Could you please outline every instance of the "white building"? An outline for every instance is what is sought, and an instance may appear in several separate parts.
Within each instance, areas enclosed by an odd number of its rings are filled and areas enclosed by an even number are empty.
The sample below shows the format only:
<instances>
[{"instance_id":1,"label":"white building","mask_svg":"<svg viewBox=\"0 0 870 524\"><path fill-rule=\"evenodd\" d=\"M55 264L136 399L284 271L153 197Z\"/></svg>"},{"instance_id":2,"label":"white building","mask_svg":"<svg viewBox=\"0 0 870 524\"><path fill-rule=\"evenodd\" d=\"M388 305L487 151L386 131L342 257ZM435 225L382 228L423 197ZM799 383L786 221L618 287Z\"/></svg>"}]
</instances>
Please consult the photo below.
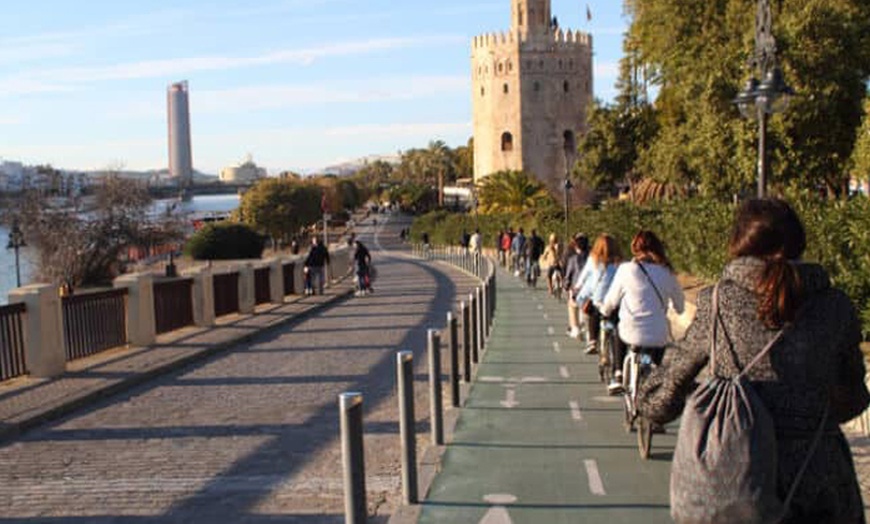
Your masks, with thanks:
<instances>
[{"instance_id":1,"label":"white building","mask_svg":"<svg viewBox=\"0 0 870 524\"><path fill-rule=\"evenodd\" d=\"M244 161L236 166L227 167L221 170L219 177L221 182L230 183L252 183L261 178L265 178L267 175L266 169L258 166L254 162L249 154Z\"/></svg>"}]
</instances>

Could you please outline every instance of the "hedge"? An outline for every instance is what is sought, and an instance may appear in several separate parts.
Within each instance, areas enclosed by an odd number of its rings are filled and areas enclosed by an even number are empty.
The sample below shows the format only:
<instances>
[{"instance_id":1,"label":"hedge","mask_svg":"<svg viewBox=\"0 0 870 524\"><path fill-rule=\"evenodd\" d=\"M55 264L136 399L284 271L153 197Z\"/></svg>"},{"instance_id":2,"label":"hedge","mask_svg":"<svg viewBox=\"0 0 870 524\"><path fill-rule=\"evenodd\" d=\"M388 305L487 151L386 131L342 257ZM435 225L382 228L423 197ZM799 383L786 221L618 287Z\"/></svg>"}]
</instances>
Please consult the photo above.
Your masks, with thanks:
<instances>
[{"instance_id":1,"label":"hedge","mask_svg":"<svg viewBox=\"0 0 870 524\"><path fill-rule=\"evenodd\" d=\"M629 253L629 241L639 229L650 229L660 235L677 270L713 282L727 262L727 242L736 205L708 199L695 198L640 207L626 202L610 202L598 209L586 208L571 210L569 232L584 232L592 239L603 231L616 237L623 248L623 253ZM807 230L808 246L804 259L822 264L831 276L833 284L849 294L861 315L865 339L870 335L870 199L860 197L849 200L829 201L802 195L790 195L789 200L801 217ZM564 217L549 211L519 215L492 215L452 214L442 210L416 218L411 229L411 237L418 240L423 231L428 232L433 243L458 244L463 230L480 229L485 245L494 246L499 229L523 227L526 233L535 228L544 239L553 231L562 237L565 230Z\"/></svg>"}]
</instances>

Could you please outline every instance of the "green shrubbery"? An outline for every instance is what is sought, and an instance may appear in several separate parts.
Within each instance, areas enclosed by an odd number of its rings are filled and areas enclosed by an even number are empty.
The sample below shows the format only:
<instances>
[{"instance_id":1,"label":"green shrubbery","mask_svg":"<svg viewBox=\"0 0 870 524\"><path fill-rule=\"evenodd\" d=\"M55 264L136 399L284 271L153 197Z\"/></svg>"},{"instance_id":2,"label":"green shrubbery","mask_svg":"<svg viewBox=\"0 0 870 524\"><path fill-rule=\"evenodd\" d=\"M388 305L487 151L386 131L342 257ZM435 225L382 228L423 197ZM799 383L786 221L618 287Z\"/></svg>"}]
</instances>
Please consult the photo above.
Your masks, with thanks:
<instances>
[{"instance_id":1,"label":"green shrubbery","mask_svg":"<svg viewBox=\"0 0 870 524\"><path fill-rule=\"evenodd\" d=\"M721 271L727 259L727 244L735 205L706 199L689 199L640 207L624 202L611 202L598 209L585 208L572 211L569 231L583 231L592 239L602 232L608 232L619 240L624 253L628 253L630 239L641 228L653 230L661 236L678 271L713 281ZM801 216L808 233L808 248L804 258L820 263L828 270L835 285L848 293L862 315L865 337L870 336L870 200L861 198L845 201L829 201L803 196L791 196L789 200ZM535 227L543 238L555 231L561 238L565 229L564 217L555 215L550 211L509 216L480 215L476 221L472 214L452 214L440 211L417 218L412 229L412 238L417 239L423 231L429 232L433 244L457 244L463 229L472 231L478 223L486 246L493 247L498 231L507 226L529 230Z\"/></svg>"},{"instance_id":2,"label":"green shrubbery","mask_svg":"<svg viewBox=\"0 0 870 524\"><path fill-rule=\"evenodd\" d=\"M256 259L260 258L265 247L266 238L256 232L248 226L238 223L220 223L207 225L190 237L185 247L185 253L196 260L217 260Z\"/></svg>"}]
</instances>

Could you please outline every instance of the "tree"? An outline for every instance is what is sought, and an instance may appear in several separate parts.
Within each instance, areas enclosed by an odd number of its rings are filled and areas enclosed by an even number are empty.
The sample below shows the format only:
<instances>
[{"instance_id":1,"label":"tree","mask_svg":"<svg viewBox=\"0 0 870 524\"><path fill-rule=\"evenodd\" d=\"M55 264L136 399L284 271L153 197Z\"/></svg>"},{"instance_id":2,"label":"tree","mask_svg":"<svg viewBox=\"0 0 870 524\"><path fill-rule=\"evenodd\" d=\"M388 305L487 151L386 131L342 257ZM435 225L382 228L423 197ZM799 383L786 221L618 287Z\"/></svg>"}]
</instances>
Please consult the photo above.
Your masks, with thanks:
<instances>
[{"instance_id":1,"label":"tree","mask_svg":"<svg viewBox=\"0 0 870 524\"><path fill-rule=\"evenodd\" d=\"M259 181L243 195L236 213L240 221L275 240L289 241L300 229L318 221L321 216L320 206L323 190L314 184L291 179L266 178Z\"/></svg>"},{"instance_id":2,"label":"tree","mask_svg":"<svg viewBox=\"0 0 870 524\"><path fill-rule=\"evenodd\" d=\"M461 146L455 149L453 153L455 160L455 170L456 178L473 178L474 172L474 140L472 136L468 141L466 146Z\"/></svg>"},{"instance_id":3,"label":"tree","mask_svg":"<svg viewBox=\"0 0 870 524\"><path fill-rule=\"evenodd\" d=\"M545 185L532 176L522 171L499 171L484 178L479 188L479 212L484 214L497 213L522 213L539 208L553 205L553 200Z\"/></svg>"},{"instance_id":4,"label":"tree","mask_svg":"<svg viewBox=\"0 0 870 524\"><path fill-rule=\"evenodd\" d=\"M94 208L86 210L79 205L65 208L55 208L35 191L26 195L20 211L27 238L39 251L38 278L73 289L80 286L105 285L124 270L121 264L121 255L130 247L179 241L183 235L181 218L170 211L159 216L150 215L151 199L144 184L118 177L116 173L108 173L96 189Z\"/></svg>"},{"instance_id":5,"label":"tree","mask_svg":"<svg viewBox=\"0 0 870 524\"><path fill-rule=\"evenodd\" d=\"M756 176L752 168L756 154L757 124L741 120L732 102L750 74L745 64L754 51L754 2L747 0L626 0L626 11L632 18L629 34L653 83L658 86L657 109L662 131L651 145L646 165L657 180L681 182L673 177L685 177L689 183L708 193L736 194L751 184ZM805 188L827 187L831 192L840 193L845 184L845 166L853 148L870 68L870 4L864 0L795 0L791 2L772 2L775 35L778 44L777 57L788 82L799 94L787 112L771 120L767 138L771 169L770 180L775 185L791 184ZM667 164L651 162L649 158L670 158ZM674 166L686 168L675 172Z\"/></svg>"}]
</instances>

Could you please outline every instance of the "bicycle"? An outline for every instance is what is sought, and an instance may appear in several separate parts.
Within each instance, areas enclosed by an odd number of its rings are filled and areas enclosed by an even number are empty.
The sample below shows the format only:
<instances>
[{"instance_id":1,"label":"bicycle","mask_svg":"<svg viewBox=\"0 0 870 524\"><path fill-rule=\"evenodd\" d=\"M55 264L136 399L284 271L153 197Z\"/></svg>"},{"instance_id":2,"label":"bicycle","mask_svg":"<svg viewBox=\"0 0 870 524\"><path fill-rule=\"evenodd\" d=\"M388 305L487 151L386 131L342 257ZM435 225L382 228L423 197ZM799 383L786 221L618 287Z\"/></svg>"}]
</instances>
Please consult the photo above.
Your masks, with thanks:
<instances>
[{"instance_id":1,"label":"bicycle","mask_svg":"<svg viewBox=\"0 0 870 524\"><path fill-rule=\"evenodd\" d=\"M612 321L604 318L599 321L600 328L599 331L599 377L602 383L609 386L613 378L613 368L612 363L615 360L614 355L617 334L616 327Z\"/></svg>"},{"instance_id":2,"label":"bicycle","mask_svg":"<svg viewBox=\"0 0 870 524\"><path fill-rule=\"evenodd\" d=\"M649 459L653 429L651 422L638 414L637 405L637 396L640 386L645 378L653 368L654 364L651 356L640 348L632 346L630 347L623 364L623 377L624 421L626 433L636 429L638 438L638 447L641 459Z\"/></svg>"}]
</instances>

